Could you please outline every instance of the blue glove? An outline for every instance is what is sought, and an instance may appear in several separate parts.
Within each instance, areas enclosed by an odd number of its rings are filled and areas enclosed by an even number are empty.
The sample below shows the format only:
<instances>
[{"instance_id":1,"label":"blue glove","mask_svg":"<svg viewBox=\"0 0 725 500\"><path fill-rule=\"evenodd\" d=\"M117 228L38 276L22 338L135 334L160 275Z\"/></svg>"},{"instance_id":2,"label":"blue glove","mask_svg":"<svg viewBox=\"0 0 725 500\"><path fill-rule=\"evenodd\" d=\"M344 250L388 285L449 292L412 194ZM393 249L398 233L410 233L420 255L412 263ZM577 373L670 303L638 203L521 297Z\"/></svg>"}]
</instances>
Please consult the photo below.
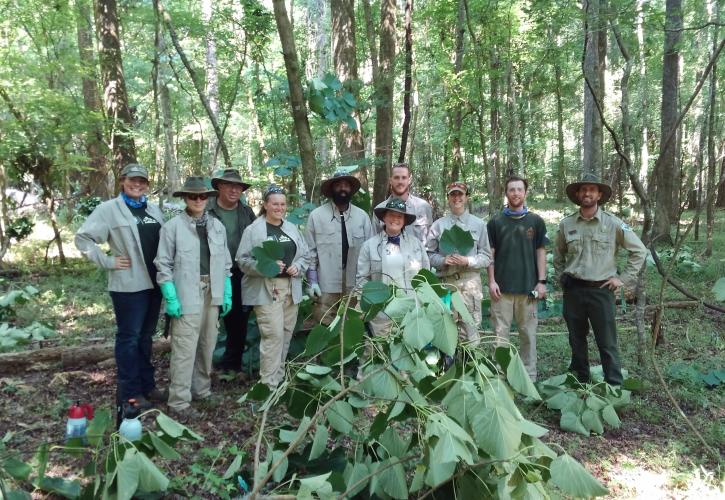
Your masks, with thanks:
<instances>
[{"instance_id":1,"label":"blue glove","mask_svg":"<svg viewBox=\"0 0 725 500\"><path fill-rule=\"evenodd\" d=\"M231 311L232 307L232 286L230 277L226 277L224 287L224 292L222 309L221 316L222 318L226 315Z\"/></svg>"},{"instance_id":2,"label":"blue glove","mask_svg":"<svg viewBox=\"0 0 725 500\"><path fill-rule=\"evenodd\" d=\"M175 286L171 280L160 284L160 289L163 296L166 301L166 314L174 318L178 318L182 316L181 306L177 296Z\"/></svg>"}]
</instances>

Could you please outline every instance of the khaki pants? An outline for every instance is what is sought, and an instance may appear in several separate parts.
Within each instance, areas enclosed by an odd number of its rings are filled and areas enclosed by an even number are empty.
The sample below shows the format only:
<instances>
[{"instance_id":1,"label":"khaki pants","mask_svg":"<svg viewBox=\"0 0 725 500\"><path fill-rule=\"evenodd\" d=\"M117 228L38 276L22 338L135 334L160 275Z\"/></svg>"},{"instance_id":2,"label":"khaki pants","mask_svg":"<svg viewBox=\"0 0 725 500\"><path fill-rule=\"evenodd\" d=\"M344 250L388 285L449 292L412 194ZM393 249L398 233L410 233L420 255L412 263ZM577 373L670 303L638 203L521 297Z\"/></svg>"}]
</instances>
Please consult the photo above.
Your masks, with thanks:
<instances>
[{"instance_id":1,"label":"khaki pants","mask_svg":"<svg viewBox=\"0 0 725 500\"><path fill-rule=\"evenodd\" d=\"M480 341L478 330L482 320L481 301L483 297L482 283L479 272L472 272L457 276L448 276L441 278L445 283L452 286L459 291L468 310L474 321L475 325L470 325L464 322L454 310L454 315L458 328L459 340L472 342L476 346Z\"/></svg>"},{"instance_id":2,"label":"khaki pants","mask_svg":"<svg viewBox=\"0 0 725 500\"><path fill-rule=\"evenodd\" d=\"M276 387L284 378L285 373L284 366L297 319L298 305L293 303L291 288L291 280L287 278L273 278L273 303L265 305L259 305L254 307L260 332L260 381L271 387Z\"/></svg>"},{"instance_id":3,"label":"khaki pants","mask_svg":"<svg viewBox=\"0 0 725 500\"><path fill-rule=\"evenodd\" d=\"M510 331L512 319L515 319L520 338L519 352L526 369L532 381L536 381L537 374L536 365L536 333L538 321L537 316L537 301L522 294L503 294L499 300L491 300L491 316L494 332L497 337L497 346L509 345Z\"/></svg>"},{"instance_id":4,"label":"khaki pants","mask_svg":"<svg viewBox=\"0 0 725 500\"><path fill-rule=\"evenodd\" d=\"M170 381L168 406L175 410L182 410L189 407L192 399L203 399L211 395L211 382L212 358L218 332L219 307L210 305L211 299L211 292L208 283L200 282L199 287L199 292L203 299L200 313L194 314L184 314L179 318L173 318L171 326L171 338Z\"/></svg>"}]
</instances>

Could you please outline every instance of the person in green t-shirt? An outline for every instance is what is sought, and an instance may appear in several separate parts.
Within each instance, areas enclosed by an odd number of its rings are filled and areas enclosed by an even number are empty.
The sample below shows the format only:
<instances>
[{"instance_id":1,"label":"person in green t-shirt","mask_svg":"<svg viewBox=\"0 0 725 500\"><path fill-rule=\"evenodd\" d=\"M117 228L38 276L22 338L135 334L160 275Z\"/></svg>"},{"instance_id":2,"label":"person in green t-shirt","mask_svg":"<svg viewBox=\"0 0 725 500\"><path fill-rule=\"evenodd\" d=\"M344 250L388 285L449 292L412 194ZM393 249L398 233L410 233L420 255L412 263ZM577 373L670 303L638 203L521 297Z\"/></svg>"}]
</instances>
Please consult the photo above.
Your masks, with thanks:
<instances>
[{"instance_id":1,"label":"person in green t-shirt","mask_svg":"<svg viewBox=\"0 0 725 500\"><path fill-rule=\"evenodd\" d=\"M547 290L546 253L545 247L548 242L545 223L541 217L529 211L525 203L528 190L528 182L523 177L511 176L506 181L505 190L508 206L492 217L487 226L493 261L488 268L489 290L491 298L491 317L498 344L508 344L512 319L515 319L520 336L519 353L530 377L534 382L537 376L536 365L537 300L545 298Z\"/></svg>"}]
</instances>

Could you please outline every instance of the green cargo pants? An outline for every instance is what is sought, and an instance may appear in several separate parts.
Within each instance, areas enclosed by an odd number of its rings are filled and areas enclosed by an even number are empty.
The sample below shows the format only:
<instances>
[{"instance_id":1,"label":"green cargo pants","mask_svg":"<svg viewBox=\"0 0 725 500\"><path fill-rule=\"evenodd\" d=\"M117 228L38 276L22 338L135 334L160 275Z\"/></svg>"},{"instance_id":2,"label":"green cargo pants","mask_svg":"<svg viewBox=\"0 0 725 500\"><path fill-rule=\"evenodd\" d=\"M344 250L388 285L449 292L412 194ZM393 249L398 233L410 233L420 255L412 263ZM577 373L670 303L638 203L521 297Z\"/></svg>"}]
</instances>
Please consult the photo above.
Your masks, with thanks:
<instances>
[{"instance_id":1,"label":"green cargo pants","mask_svg":"<svg viewBox=\"0 0 725 500\"><path fill-rule=\"evenodd\" d=\"M569 341L572 352L570 369L581 382L589 382L590 376L589 372L588 343L589 323L591 325L600 355L605 381L612 385L621 385L623 381L620 357L618 348L615 315L615 297L612 291L606 288L595 288L578 285L571 285L564 290L563 303L563 315L569 331Z\"/></svg>"}]
</instances>

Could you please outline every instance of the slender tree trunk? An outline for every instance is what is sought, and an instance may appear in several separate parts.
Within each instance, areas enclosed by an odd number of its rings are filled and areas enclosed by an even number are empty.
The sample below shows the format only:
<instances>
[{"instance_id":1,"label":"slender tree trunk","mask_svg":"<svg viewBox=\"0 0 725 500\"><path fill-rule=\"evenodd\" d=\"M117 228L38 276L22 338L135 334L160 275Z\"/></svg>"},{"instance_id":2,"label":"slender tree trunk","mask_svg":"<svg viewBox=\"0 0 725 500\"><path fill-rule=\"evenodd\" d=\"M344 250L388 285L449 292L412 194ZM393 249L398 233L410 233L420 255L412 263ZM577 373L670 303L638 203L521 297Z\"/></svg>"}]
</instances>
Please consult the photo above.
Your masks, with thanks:
<instances>
[{"instance_id":1,"label":"slender tree trunk","mask_svg":"<svg viewBox=\"0 0 725 500\"><path fill-rule=\"evenodd\" d=\"M566 175L565 149L564 140L564 129L563 106L562 97L561 66L558 58L554 58L555 89L557 116L557 150L558 154L557 159L556 190L556 200L560 202L564 200L565 195Z\"/></svg>"},{"instance_id":2,"label":"slender tree trunk","mask_svg":"<svg viewBox=\"0 0 725 500\"><path fill-rule=\"evenodd\" d=\"M602 172L602 123L596 106L595 99L600 103L604 102L603 86L600 78L601 72L600 65L604 62L599 60L600 56L600 31L606 31L602 23L602 9L600 9L602 0L584 0L585 20L585 37L586 43L584 65L583 69L585 77L588 81L584 81L584 121L582 169L584 173L591 173L599 176Z\"/></svg>"},{"instance_id":3,"label":"slender tree trunk","mask_svg":"<svg viewBox=\"0 0 725 500\"><path fill-rule=\"evenodd\" d=\"M356 51L356 34L355 5L354 0L332 0L330 4L332 23L332 42L333 62L336 74L346 89L359 99L359 88L358 65ZM353 114L356 126L353 130L344 123L340 124L337 135L337 145L339 161L342 165L358 164L358 177L361 182L363 191L367 192L369 183L367 169L365 162L365 149L359 112L356 108Z\"/></svg>"},{"instance_id":4,"label":"slender tree trunk","mask_svg":"<svg viewBox=\"0 0 725 500\"><path fill-rule=\"evenodd\" d=\"M715 196L709 196L716 188L718 181L716 164L717 160L716 156L715 143L717 109L718 105L717 96L717 66L713 65L710 75L709 87L709 100L707 152L708 164L707 174L708 186L708 200L706 210L707 238L705 256L710 257L713 252L713 239L715 223ZM714 11L713 15L715 24L713 28L711 59L714 55L718 44L718 35L719 31L717 25L719 21L719 2L712 0L711 5Z\"/></svg>"},{"instance_id":5,"label":"slender tree trunk","mask_svg":"<svg viewBox=\"0 0 725 500\"><path fill-rule=\"evenodd\" d=\"M491 214L498 210L501 205L502 199L502 191L500 141L500 92L499 88L500 82L500 61L495 46L491 51L489 75L490 83L490 131L491 143L490 156L489 200L489 213Z\"/></svg>"},{"instance_id":6,"label":"slender tree trunk","mask_svg":"<svg viewBox=\"0 0 725 500\"><path fill-rule=\"evenodd\" d=\"M90 5L87 0L79 0L76 4L77 12L77 38L80 60L84 70L82 81L83 96L84 106L89 113L101 113L101 100L98 91L94 50L92 23ZM98 196L105 200L109 197L107 164L103 139L103 126L94 119L92 126L86 133L85 145L88 158L89 171L83 183L83 194L88 195Z\"/></svg>"},{"instance_id":7,"label":"slender tree trunk","mask_svg":"<svg viewBox=\"0 0 725 500\"><path fill-rule=\"evenodd\" d=\"M217 121L219 120L219 87L217 69L217 64L216 45L212 23L212 19L213 9L212 0L201 0L201 11L205 32L205 39L206 51L205 55L206 69L206 87L205 91L209 101L209 109ZM216 167L217 160L218 142L214 136L210 136L207 148L209 156L209 171L212 172Z\"/></svg>"},{"instance_id":8,"label":"slender tree trunk","mask_svg":"<svg viewBox=\"0 0 725 500\"><path fill-rule=\"evenodd\" d=\"M116 0L95 0L95 15L99 45L99 56L105 113L111 130L110 141L113 154L113 168L116 178L125 164L136 162L136 153L134 140L132 135L133 119L128 100L123 70L118 17L117 16Z\"/></svg>"},{"instance_id":9,"label":"slender tree trunk","mask_svg":"<svg viewBox=\"0 0 725 500\"><path fill-rule=\"evenodd\" d=\"M678 171L676 158L677 144L676 140L665 142L674 129L679 112L679 45L683 23L681 9L683 0L666 0L666 15L662 86L661 126L659 159L657 169L654 173L656 186L656 208L654 222L654 237L662 242L671 243L670 229L672 224L672 216L679 207L673 204L673 194L676 189L675 181Z\"/></svg>"},{"instance_id":10,"label":"slender tree trunk","mask_svg":"<svg viewBox=\"0 0 725 500\"><path fill-rule=\"evenodd\" d=\"M640 92L641 98L639 105L643 125L641 138L640 159L639 180L646 185L649 167L649 134L648 130L649 118L649 108L648 91ZM640 75L640 82L641 88L646 89L648 86L648 81L645 60L644 10L644 5L646 0L637 0L636 34L638 43L638 48Z\"/></svg>"},{"instance_id":11,"label":"slender tree trunk","mask_svg":"<svg viewBox=\"0 0 725 500\"><path fill-rule=\"evenodd\" d=\"M404 49L405 57L403 107L403 121L402 125L400 151L398 157L398 162L401 163L405 161L411 117L412 70L413 58L413 47L412 24L413 0L406 0L405 7L405 36Z\"/></svg>"},{"instance_id":12,"label":"slender tree trunk","mask_svg":"<svg viewBox=\"0 0 725 500\"><path fill-rule=\"evenodd\" d=\"M323 78L329 70L329 42L326 30L328 23L326 8L328 3L323 0L315 0L308 4L307 17L309 48L310 52L314 54L314 58L310 58L313 62L306 65L308 79L315 78ZM315 152L321 169L326 169L330 164L330 141L326 134L321 134L316 140ZM319 202L319 192L317 188L322 172L315 172L313 183L313 193L307 198L315 203Z\"/></svg>"},{"instance_id":13,"label":"slender tree trunk","mask_svg":"<svg viewBox=\"0 0 725 500\"><path fill-rule=\"evenodd\" d=\"M392 154L393 138L392 134L393 122L393 91L396 48L396 0L382 0L380 16L380 42L378 75L376 89L376 132L375 177L373 193L373 204L379 203L387 197L389 173L392 163Z\"/></svg>"},{"instance_id":14,"label":"slender tree trunk","mask_svg":"<svg viewBox=\"0 0 725 500\"><path fill-rule=\"evenodd\" d=\"M289 96L293 120L298 142L298 147L301 159L303 182L308 202L313 193L316 169L314 151L314 145L309 124L305 99L301 81L302 74L300 67L292 28L284 0L273 0L274 13L282 49L290 92Z\"/></svg>"},{"instance_id":15,"label":"slender tree trunk","mask_svg":"<svg viewBox=\"0 0 725 500\"><path fill-rule=\"evenodd\" d=\"M462 168L461 131L463 118L462 103L459 95L458 76L461 72L463 68L463 63L464 51L466 11L465 7L464 0L458 0L458 7L456 25L456 34L454 50L454 66L453 70L455 83L453 87L452 96L455 100L455 104L452 111L451 122L451 166L450 181L456 181L460 179Z\"/></svg>"}]
</instances>

